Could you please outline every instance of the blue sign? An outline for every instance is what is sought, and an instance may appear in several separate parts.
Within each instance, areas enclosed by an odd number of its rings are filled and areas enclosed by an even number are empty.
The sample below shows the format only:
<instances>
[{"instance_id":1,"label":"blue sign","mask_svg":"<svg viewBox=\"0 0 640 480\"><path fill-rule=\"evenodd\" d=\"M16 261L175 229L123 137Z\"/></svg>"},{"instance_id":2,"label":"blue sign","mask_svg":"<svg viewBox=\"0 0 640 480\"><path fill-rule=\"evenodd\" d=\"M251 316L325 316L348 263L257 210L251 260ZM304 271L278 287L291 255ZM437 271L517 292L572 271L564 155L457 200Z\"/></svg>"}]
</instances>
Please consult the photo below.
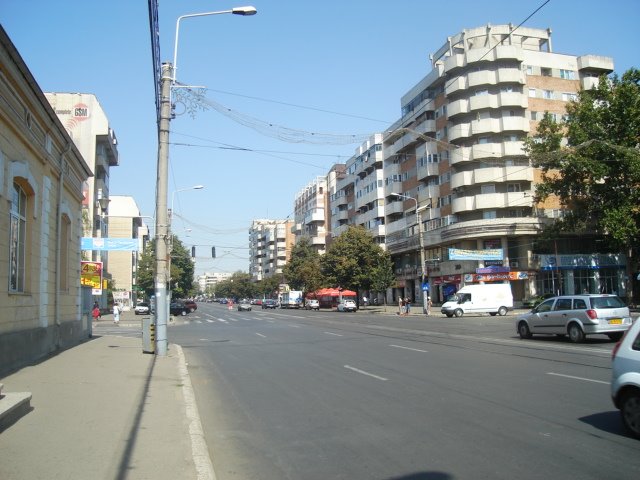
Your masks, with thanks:
<instances>
[{"instance_id":1,"label":"blue sign","mask_svg":"<svg viewBox=\"0 0 640 480\"><path fill-rule=\"evenodd\" d=\"M422 285L422 292L429 291L430 287L429 282L424 282Z\"/></svg>"},{"instance_id":2,"label":"blue sign","mask_svg":"<svg viewBox=\"0 0 640 480\"><path fill-rule=\"evenodd\" d=\"M101 238L81 237L81 250L88 250L111 251L139 251L139 240L134 238Z\"/></svg>"}]
</instances>

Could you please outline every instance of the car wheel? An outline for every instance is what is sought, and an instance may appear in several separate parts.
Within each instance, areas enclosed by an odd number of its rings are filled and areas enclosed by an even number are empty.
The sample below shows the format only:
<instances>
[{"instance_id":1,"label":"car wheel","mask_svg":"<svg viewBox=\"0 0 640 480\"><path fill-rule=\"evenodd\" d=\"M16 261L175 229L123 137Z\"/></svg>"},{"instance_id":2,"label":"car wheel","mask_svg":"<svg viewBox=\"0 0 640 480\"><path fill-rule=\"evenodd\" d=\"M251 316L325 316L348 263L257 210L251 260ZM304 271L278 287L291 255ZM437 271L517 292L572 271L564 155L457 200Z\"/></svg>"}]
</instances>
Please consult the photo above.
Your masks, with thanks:
<instances>
[{"instance_id":1,"label":"car wheel","mask_svg":"<svg viewBox=\"0 0 640 480\"><path fill-rule=\"evenodd\" d=\"M569 338L572 343L580 343L584 341L585 335L583 331L579 325L573 322L569 327L568 332Z\"/></svg>"},{"instance_id":2,"label":"car wheel","mask_svg":"<svg viewBox=\"0 0 640 480\"><path fill-rule=\"evenodd\" d=\"M615 342L619 341L623 336L625 334L622 332L613 332L606 335L610 338L609 339Z\"/></svg>"},{"instance_id":3,"label":"car wheel","mask_svg":"<svg viewBox=\"0 0 640 480\"><path fill-rule=\"evenodd\" d=\"M623 423L625 427L632 436L640 440L640 390L633 390L624 394L620 403L620 409Z\"/></svg>"},{"instance_id":4,"label":"car wheel","mask_svg":"<svg viewBox=\"0 0 640 480\"><path fill-rule=\"evenodd\" d=\"M186 316L187 312L186 310L182 310L181 313L182 316Z\"/></svg>"},{"instance_id":5,"label":"car wheel","mask_svg":"<svg viewBox=\"0 0 640 480\"><path fill-rule=\"evenodd\" d=\"M505 316L507 314L508 310L506 307L503 306L499 308L498 313L501 316Z\"/></svg>"},{"instance_id":6,"label":"car wheel","mask_svg":"<svg viewBox=\"0 0 640 480\"><path fill-rule=\"evenodd\" d=\"M464 312L463 311L462 309L457 309L454 311L454 315L457 317L462 317Z\"/></svg>"},{"instance_id":7,"label":"car wheel","mask_svg":"<svg viewBox=\"0 0 640 480\"><path fill-rule=\"evenodd\" d=\"M532 336L528 325L525 321L521 321L518 325L518 332L521 339L530 339Z\"/></svg>"}]
</instances>

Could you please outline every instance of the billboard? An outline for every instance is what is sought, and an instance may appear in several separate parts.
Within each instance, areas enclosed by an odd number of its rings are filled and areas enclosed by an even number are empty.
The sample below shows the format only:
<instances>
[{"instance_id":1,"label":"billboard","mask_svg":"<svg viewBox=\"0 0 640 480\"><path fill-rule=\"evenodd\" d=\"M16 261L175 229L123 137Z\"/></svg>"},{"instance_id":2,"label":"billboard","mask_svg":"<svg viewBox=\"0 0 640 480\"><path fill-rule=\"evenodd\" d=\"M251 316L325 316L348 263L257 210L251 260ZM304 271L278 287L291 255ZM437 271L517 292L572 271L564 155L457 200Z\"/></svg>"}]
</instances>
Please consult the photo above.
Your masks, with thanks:
<instances>
[{"instance_id":1,"label":"billboard","mask_svg":"<svg viewBox=\"0 0 640 480\"><path fill-rule=\"evenodd\" d=\"M81 261L81 270L80 274L81 280L81 286L85 287L89 287L93 289L102 289L102 262Z\"/></svg>"}]
</instances>

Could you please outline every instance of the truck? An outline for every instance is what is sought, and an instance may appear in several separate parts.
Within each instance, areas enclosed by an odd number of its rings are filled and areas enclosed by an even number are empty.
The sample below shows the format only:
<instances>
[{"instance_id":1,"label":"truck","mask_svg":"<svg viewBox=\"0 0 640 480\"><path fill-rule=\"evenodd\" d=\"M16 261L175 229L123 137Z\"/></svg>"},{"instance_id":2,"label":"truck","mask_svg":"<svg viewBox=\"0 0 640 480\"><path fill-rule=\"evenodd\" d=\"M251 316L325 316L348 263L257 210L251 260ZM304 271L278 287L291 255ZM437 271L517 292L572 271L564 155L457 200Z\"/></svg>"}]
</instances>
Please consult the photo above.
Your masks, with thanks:
<instances>
[{"instance_id":1,"label":"truck","mask_svg":"<svg viewBox=\"0 0 640 480\"><path fill-rule=\"evenodd\" d=\"M465 285L447 300L441 307L441 313L445 314L449 318L454 316L460 317L466 314L488 313L493 316L497 314L503 316L509 311L513 310L513 297L510 283L489 283L487 284Z\"/></svg>"},{"instance_id":2,"label":"truck","mask_svg":"<svg viewBox=\"0 0 640 480\"><path fill-rule=\"evenodd\" d=\"M303 292L301 291L290 290L282 293L282 297L280 303L280 308L291 308L298 309L303 307Z\"/></svg>"}]
</instances>

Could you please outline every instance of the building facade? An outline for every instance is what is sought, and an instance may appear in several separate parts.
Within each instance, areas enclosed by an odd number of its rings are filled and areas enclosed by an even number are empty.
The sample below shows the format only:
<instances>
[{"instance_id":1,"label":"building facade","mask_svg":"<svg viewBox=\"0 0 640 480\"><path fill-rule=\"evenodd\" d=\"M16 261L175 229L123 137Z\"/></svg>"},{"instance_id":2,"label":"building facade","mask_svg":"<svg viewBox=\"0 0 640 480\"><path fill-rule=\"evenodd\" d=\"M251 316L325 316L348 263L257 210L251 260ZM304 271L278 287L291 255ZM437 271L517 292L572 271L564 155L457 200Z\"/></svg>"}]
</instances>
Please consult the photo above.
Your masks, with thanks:
<instances>
[{"instance_id":1,"label":"building facade","mask_svg":"<svg viewBox=\"0 0 640 480\"><path fill-rule=\"evenodd\" d=\"M109 251L109 272L111 276L113 298L125 311L134 308L138 299L137 278L137 269L140 258L149 240L149 233L148 226L144 223L138 206L134 198L130 196L111 195L109 205L109 215L105 218L108 226L109 238L137 239L137 250L125 251Z\"/></svg>"},{"instance_id":2,"label":"building facade","mask_svg":"<svg viewBox=\"0 0 640 480\"><path fill-rule=\"evenodd\" d=\"M199 287L199 292L202 294L215 294L215 288L218 283L227 280L231 278L232 274L230 273L206 272L204 274L198 276L197 280Z\"/></svg>"},{"instance_id":3,"label":"building facade","mask_svg":"<svg viewBox=\"0 0 640 480\"><path fill-rule=\"evenodd\" d=\"M351 224L365 226L393 257L397 283L387 294L387 300L394 303L400 295L420 304L424 288L435 301L442 301L465 284L496 281L510 283L516 301L541 293L623 291L624 255L594 253L595 238L561 238L542 249L536 240L543 225L563 213L553 199L537 205L532 198L540 174L530 163L523 148L525 138L534 132L546 111L561 121L568 102L575 98L578 91L596 86L600 75L614 71L612 58L593 55L577 56L553 53L550 31L506 25L486 26L460 31L430 56L432 70L401 98L401 117L382 134L363 144L346 164L346 173L338 179L330 198L331 230L338 235ZM426 264L421 265L421 244Z\"/></svg>"},{"instance_id":4,"label":"building facade","mask_svg":"<svg viewBox=\"0 0 640 480\"><path fill-rule=\"evenodd\" d=\"M92 171L94 175L87 180L84 186L83 221L84 237L99 238L107 238L109 234L106 218L109 214L109 196L110 168L119 164L116 135L110 126L106 115L95 95L79 93L45 93L46 97ZM110 279L109 254L104 250L83 251L83 259L96 262L102 262L104 281L101 294L97 295L88 288L83 291L83 308L88 308L97 300L102 308L107 308L107 283Z\"/></svg>"},{"instance_id":5,"label":"building facade","mask_svg":"<svg viewBox=\"0 0 640 480\"><path fill-rule=\"evenodd\" d=\"M6 282L0 290L0 374L38 360L55 351L72 346L87 338L91 332L90 316L84 316L81 307L80 265L81 253L83 186L92 173L5 31L0 25L0 149L0 268L0 275Z\"/></svg>"},{"instance_id":6,"label":"building facade","mask_svg":"<svg viewBox=\"0 0 640 480\"><path fill-rule=\"evenodd\" d=\"M276 276L282 276L284 266L290 257L291 250L295 242L295 237L291 230L295 222L288 220L280 220L258 219L253 221L249 233L249 252L250 264L249 273L253 281L257 281Z\"/></svg>"},{"instance_id":7,"label":"building facade","mask_svg":"<svg viewBox=\"0 0 640 480\"><path fill-rule=\"evenodd\" d=\"M320 254L325 254L327 243L327 237L330 231L329 226L329 206L328 201L329 197L327 189L327 176L318 176L297 194L294 201L294 213L295 223L293 232L297 241L303 238L308 239L313 248Z\"/></svg>"}]
</instances>

